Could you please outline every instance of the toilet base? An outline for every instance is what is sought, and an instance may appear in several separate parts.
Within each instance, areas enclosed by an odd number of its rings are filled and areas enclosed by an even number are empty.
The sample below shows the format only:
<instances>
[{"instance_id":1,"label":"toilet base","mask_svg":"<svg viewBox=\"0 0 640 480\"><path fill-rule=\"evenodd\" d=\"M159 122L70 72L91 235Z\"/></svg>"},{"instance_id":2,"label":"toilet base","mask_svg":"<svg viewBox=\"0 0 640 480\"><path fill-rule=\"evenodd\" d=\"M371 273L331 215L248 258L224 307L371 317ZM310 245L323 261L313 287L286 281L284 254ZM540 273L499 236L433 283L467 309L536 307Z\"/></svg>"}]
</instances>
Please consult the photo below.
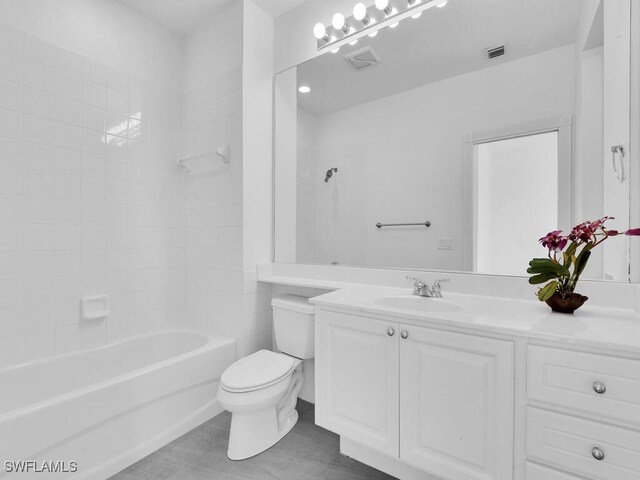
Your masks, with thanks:
<instances>
[{"instance_id":1,"label":"toilet base","mask_svg":"<svg viewBox=\"0 0 640 480\"><path fill-rule=\"evenodd\" d=\"M262 453L280 441L297 423L299 415L295 409L280 422L277 421L276 409L274 408L267 412L257 412L249 414L233 414L232 418L228 450L227 455L229 459L236 461L247 459Z\"/></svg>"},{"instance_id":2,"label":"toilet base","mask_svg":"<svg viewBox=\"0 0 640 480\"><path fill-rule=\"evenodd\" d=\"M253 411L232 411L232 415L228 449L227 454L228 458L235 461L248 459L265 451L280 441L296 425L299 418L299 414L295 407L302 382L301 368L298 367L292 377L288 391L279 404Z\"/></svg>"}]
</instances>

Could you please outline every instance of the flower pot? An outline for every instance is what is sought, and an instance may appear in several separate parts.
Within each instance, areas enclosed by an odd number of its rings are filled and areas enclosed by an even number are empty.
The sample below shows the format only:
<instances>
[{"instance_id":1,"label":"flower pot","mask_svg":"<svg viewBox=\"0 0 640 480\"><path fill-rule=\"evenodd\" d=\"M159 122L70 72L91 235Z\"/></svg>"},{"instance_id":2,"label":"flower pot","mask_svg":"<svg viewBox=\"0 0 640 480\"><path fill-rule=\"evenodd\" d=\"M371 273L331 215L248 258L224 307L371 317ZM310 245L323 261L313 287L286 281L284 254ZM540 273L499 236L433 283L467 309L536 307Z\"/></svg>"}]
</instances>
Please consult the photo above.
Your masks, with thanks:
<instances>
[{"instance_id":1,"label":"flower pot","mask_svg":"<svg viewBox=\"0 0 640 480\"><path fill-rule=\"evenodd\" d=\"M571 294L572 295L564 300L560 294L556 293L550 298L546 302L554 312L568 314L572 314L583 305L588 299L588 297L575 293Z\"/></svg>"}]
</instances>

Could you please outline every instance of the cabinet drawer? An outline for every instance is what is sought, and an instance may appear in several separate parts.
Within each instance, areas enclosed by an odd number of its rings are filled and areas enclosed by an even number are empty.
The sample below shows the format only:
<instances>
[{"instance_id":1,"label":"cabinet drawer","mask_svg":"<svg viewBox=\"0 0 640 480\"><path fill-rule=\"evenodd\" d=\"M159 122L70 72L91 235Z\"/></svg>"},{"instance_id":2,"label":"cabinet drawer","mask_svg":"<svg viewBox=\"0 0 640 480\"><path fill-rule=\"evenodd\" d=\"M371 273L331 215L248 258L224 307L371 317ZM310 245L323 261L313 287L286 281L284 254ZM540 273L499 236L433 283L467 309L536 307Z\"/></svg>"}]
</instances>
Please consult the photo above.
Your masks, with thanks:
<instances>
[{"instance_id":1,"label":"cabinet drawer","mask_svg":"<svg viewBox=\"0 0 640 480\"><path fill-rule=\"evenodd\" d=\"M527 462L526 469L526 480L582 480L581 478L555 470L535 464Z\"/></svg>"},{"instance_id":2,"label":"cabinet drawer","mask_svg":"<svg viewBox=\"0 0 640 480\"><path fill-rule=\"evenodd\" d=\"M531 458L589 478L600 480L638 480L640 476L640 433L592 421L530 407L527 410L526 439L527 455ZM593 448L599 448L605 457L598 461L593 455Z\"/></svg>"},{"instance_id":3,"label":"cabinet drawer","mask_svg":"<svg viewBox=\"0 0 640 480\"><path fill-rule=\"evenodd\" d=\"M538 346L529 346L527 366L528 371L527 382L528 398L580 411L621 421L625 424L632 422L640 426L640 361ZM600 394L596 390L596 384L600 384Z\"/></svg>"}]
</instances>

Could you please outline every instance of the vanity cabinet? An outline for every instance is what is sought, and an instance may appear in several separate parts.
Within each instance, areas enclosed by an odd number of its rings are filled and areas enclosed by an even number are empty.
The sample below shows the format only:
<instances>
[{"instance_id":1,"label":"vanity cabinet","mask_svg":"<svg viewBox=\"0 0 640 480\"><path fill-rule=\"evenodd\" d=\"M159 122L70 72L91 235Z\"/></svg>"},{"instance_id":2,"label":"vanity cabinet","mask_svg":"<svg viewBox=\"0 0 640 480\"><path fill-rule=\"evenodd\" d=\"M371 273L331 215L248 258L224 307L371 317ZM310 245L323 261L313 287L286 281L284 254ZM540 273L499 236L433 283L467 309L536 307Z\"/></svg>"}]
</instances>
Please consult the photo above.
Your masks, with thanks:
<instances>
[{"instance_id":1,"label":"vanity cabinet","mask_svg":"<svg viewBox=\"0 0 640 480\"><path fill-rule=\"evenodd\" d=\"M591 480L636 480L640 478L640 360L529 344L527 352L527 376L526 443L527 457L531 461L577 474ZM540 476L532 466L527 465L527 480L539 480Z\"/></svg>"},{"instance_id":2,"label":"vanity cabinet","mask_svg":"<svg viewBox=\"0 0 640 480\"><path fill-rule=\"evenodd\" d=\"M399 443L398 366L398 327L395 323L336 313L320 315L316 320L316 374L316 423L321 426L342 436L356 439L363 445L385 454L397 456Z\"/></svg>"},{"instance_id":3,"label":"vanity cabinet","mask_svg":"<svg viewBox=\"0 0 640 480\"><path fill-rule=\"evenodd\" d=\"M513 342L413 326L401 326L400 359L400 458L409 464L447 479L463 480L512 479L513 455Z\"/></svg>"},{"instance_id":4,"label":"vanity cabinet","mask_svg":"<svg viewBox=\"0 0 640 480\"><path fill-rule=\"evenodd\" d=\"M316 423L344 437L408 464L417 469L447 480L511 480L513 464L513 342L410 325L321 309L316 310Z\"/></svg>"}]
</instances>

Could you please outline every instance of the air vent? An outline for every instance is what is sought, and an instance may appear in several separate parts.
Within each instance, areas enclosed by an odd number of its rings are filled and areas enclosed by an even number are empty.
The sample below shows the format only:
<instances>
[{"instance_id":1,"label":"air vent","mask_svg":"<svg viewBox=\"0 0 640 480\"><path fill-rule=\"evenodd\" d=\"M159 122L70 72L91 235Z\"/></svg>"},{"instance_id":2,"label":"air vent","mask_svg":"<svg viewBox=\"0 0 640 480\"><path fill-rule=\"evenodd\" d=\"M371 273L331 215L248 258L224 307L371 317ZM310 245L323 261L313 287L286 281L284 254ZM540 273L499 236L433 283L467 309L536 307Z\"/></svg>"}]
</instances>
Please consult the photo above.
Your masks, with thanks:
<instances>
[{"instance_id":1,"label":"air vent","mask_svg":"<svg viewBox=\"0 0 640 480\"><path fill-rule=\"evenodd\" d=\"M505 55L505 46L498 46L500 47L491 48L486 50L489 61L490 60L500 57Z\"/></svg>"},{"instance_id":2,"label":"air vent","mask_svg":"<svg viewBox=\"0 0 640 480\"><path fill-rule=\"evenodd\" d=\"M361 71L375 66L380 63L380 59L377 53L373 49L372 47L368 46L366 47L348 54L344 57L347 62L356 70Z\"/></svg>"}]
</instances>

